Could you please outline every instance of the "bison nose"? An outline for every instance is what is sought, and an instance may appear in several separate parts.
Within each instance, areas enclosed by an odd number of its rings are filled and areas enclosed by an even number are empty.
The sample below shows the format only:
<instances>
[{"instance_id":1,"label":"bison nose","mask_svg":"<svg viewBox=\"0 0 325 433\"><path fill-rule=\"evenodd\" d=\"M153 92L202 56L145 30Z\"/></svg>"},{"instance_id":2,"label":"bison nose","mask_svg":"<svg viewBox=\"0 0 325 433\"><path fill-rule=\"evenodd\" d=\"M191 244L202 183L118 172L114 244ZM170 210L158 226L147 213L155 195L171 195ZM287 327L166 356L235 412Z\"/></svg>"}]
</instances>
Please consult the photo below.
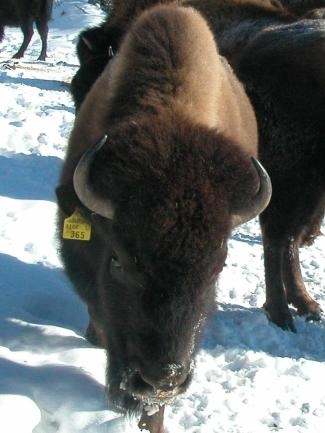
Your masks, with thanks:
<instances>
[{"instance_id":1,"label":"bison nose","mask_svg":"<svg viewBox=\"0 0 325 433\"><path fill-rule=\"evenodd\" d=\"M188 370L184 366L176 364L169 364L162 367L156 371L147 371L141 372L142 378L145 382L152 386L156 390L160 390L167 391L181 386L186 381L188 374Z\"/></svg>"},{"instance_id":2,"label":"bison nose","mask_svg":"<svg viewBox=\"0 0 325 433\"><path fill-rule=\"evenodd\" d=\"M132 394L144 399L152 399L167 400L176 396L185 390L190 380L190 373L188 369L181 365L175 364L169 364L158 369L152 369L154 368L137 370L129 379L128 388Z\"/></svg>"}]
</instances>

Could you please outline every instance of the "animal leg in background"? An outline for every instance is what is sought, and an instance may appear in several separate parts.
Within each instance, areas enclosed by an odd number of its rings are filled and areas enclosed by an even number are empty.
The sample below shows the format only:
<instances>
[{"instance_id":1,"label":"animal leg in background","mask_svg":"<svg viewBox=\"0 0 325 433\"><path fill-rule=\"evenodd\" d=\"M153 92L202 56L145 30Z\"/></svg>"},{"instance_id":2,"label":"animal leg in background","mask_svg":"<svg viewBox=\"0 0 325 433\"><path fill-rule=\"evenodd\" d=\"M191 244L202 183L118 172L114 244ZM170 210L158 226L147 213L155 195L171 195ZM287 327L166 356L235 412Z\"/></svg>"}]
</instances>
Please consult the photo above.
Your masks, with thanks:
<instances>
[{"instance_id":1,"label":"animal leg in background","mask_svg":"<svg viewBox=\"0 0 325 433\"><path fill-rule=\"evenodd\" d=\"M53 0L35 0L31 1L21 0L0 0L0 43L4 34L4 29L6 26L13 27L20 27L23 34L23 41L18 51L12 57L18 59L24 56L24 54L32 38L34 32L33 27L34 21L41 39L41 51L38 60L45 60L47 47L48 25L48 21L50 20L53 6Z\"/></svg>"},{"instance_id":2,"label":"animal leg in background","mask_svg":"<svg viewBox=\"0 0 325 433\"><path fill-rule=\"evenodd\" d=\"M324 200L316 200L316 211L311 216L296 240L290 239L284 250L283 261L283 276L288 303L292 304L297 308L298 314L305 316L307 320L319 320L321 311L320 305L314 300L311 297L306 290L301 272L299 260L299 247L305 242L312 243L316 236L320 233L319 228L324 215ZM305 238L306 228L309 233L307 233L308 239ZM322 197L320 193L318 197Z\"/></svg>"},{"instance_id":3,"label":"animal leg in background","mask_svg":"<svg viewBox=\"0 0 325 433\"><path fill-rule=\"evenodd\" d=\"M38 58L38 60L45 60L47 52L47 40L49 28L48 26L48 22L47 18L41 17L42 18L37 18L35 21L38 32L40 36L42 45L41 50L41 52Z\"/></svg>"},{"instance_id":4,"label":"animal leg in background","mask_svg":"<svg viewBox=\"0 0 325 433\"><path fill-rule=\"evenodd\" d=\"M13 55L13 58L17 59L22 58L30 42L34 32L33 31L33 17L29 17L21 23L21 29L23 33L23 41L21 46L17 52L17 53Z\"/></svg>"},{"instance_id":5,"label":"animal leg in background","mask_svg":"<svg viewBox=\"0 0 325 433\"><path fill-rule=\"evenodd\" d=\"M299 247L301 244L301 239L304 231L312 227L314 219L313 216L318 209L320 203L315 196L314 207L309 204L307 212L303 215L299 214L299 218L295 217L295 212L292 213L291 218L287 218L288 225L284 227L282 231L275 238L274 233L278 228L274 228L275 213L272 212L272 202L270 205L270 209L260 216L263 235L265 270L266 296L265 308L273 322L284 329L295 331L295 327L287 304L291 304L296 308L299 315L302 315L311 320L319 320L321 313L320 305L309 295L305 287L300 267L299 256Z\"/></svg>"}]
</instances>

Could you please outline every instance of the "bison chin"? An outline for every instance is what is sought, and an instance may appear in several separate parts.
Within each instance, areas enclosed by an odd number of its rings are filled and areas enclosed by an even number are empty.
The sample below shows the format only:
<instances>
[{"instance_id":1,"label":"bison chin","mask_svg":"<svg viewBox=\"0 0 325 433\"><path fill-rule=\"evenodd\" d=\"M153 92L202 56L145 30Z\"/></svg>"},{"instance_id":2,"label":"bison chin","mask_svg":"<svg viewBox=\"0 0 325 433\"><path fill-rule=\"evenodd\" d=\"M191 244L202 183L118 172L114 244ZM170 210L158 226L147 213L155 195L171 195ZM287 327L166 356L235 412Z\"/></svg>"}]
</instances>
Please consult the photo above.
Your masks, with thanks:
<instances>
[{"instance_id":1,"label":"bison chin","mask_svg":"<svg viewBox=\"0 0 325 433\"><path fill-rule=\"evenodd\" d=\"M144 409L148 410L149 408L160 407L172 403L175 398L186 391L192 379L192 372L187 376L185 380L181 385L174 387L165 386L160 389L155 389L150 385L146 384L138 372L134 372L126 379L120 383L110 383L108 390L108 397L113 409L119 412L126 413L130 415L141 415ZM120 389L125 386L126 389Z\"/></svg>"},{"instance_id":2,"label":"bison chin","mask_svg":"<svg viewBox=\"0 0 325 433\"><path fill-rule=\"evenodd\" d=\"M143 403L125 391L120 388L120 382L118 383L114 382L109 383L108 392L108 397L111 409L118 412L125 414L138 416L142 414L143 408Z\"/></svg>"}]
</instances>

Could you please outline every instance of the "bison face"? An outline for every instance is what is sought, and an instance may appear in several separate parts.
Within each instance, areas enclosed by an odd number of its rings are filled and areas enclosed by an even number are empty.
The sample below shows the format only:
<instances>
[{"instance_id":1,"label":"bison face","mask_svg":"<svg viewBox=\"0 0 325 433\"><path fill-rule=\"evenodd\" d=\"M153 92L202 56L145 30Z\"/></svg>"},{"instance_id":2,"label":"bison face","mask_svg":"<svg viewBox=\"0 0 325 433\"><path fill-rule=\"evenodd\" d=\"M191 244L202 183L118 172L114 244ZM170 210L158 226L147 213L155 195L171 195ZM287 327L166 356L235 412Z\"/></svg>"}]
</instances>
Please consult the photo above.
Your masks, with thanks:
<instances>
[{"instance_id":1,"label":"bison face","mask_svg":"<svg viewBox=\"0 0 325 433\"><path fill-rule=\"evenodd\" d=\"M141 219L143 228L134 219L131 224L125 221L125 217L116 215L114 221L106 220L98 216L94 217L94 225L106 242L105 253L99 271L99 295L101 307L101 324L105 337L105 343L108 353L108 378L110 399L117 409L131 411L140 410L143 405L161 405L167 403L186 390L191 380L194 365L193 361L202 328L206 318L214 304L214 288L216 277L224 263L226 255L226 243L221 244L207 255L201 249L199 253L177 258L172 250L162 252L154 248L153 241L157 235L156 230L149 230L150 216ZM170 244L176 248L180 247L176 239ZM188 249L186 241L181 248ZM156 208L155 213L160 211Z\"/></svg>"},{"instance_id":2,"label":"bison face","mask_svg":"<svg viewBox=\"0 0 325 433\"><path fill-rule=\"evenodd\" d=\"M99 255L97 288L99 295L100 321L108 354L108 380L111 399L117 407L129 411L140 409L145 404L163 405L185 390L191 380L194 356L204 321L214 305L214 289L216 280L225 262L227 240L233 225L249 220L263 210L270 197L270 183L267 175L260 165L228 140L215 132L189 124L166 128L166 122L156 120L140 126L134 121L110 130L110 139L105 138L81 158L74 175L74 189L84 206L95 213L94 228L104 245Z\"/></svg>"}]
</instances>

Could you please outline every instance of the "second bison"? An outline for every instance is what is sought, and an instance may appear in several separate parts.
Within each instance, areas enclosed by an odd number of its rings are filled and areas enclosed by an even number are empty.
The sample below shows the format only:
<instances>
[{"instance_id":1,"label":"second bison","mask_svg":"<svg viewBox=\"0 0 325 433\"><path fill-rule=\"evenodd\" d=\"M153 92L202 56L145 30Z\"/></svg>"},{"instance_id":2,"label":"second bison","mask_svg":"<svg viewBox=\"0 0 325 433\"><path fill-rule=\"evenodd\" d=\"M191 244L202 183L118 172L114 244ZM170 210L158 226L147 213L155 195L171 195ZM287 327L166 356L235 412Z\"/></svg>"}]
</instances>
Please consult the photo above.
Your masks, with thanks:
<instances>
[{"instance_id":1,"label":"second bison","mask_svg":"<svg viewBox=\"0 0 325 433\"><path fill-rule=\"evenodd\" d=\"M13 58L22 58L30 42L33 35L33 24L35 23L42 42L41 52L37 60L45 60L47 52L48 22L50 19L53 6L53 0L34 0L30 1L22 0L0 0L0 42L2 41L4 34L4 26L15 27L20 27L23 33L23 41L21 46Z\"/></svg>"}]
</instances>

